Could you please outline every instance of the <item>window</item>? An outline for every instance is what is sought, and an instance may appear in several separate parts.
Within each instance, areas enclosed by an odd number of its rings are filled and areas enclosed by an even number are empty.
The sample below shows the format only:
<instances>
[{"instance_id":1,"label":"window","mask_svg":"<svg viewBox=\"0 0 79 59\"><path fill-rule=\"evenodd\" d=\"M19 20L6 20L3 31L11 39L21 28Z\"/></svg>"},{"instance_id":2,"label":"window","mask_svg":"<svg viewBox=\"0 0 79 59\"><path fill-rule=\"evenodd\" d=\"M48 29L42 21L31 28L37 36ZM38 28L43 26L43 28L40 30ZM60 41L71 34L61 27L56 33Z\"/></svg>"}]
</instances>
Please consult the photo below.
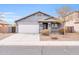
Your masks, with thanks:
<instances>
[{"instance_id":1,"label":"window","mask_svg":"<svg viewBox=\"0 0 79 59\"><path fill-rule=\"evenodd\" d=\"M79 17L79 12L78 14L78 19Z\"/></svg>"},{"instance_id":2,"label":"window","mask_svg":"<svg viewBox=\"0 0 79 59\"><path fill-rule=\"evenodd\" d=\"M58 26L56 23L55 25L56 29Z\"/></svg>"},{"instance_id":3,"label":"window","mask_svg":"<svg viewBox=\"0 0 79 59\"><path fill-rule=\"evenodd\" d=\"M54 27L54 24L52 24L52 27Z\"/></svg>"},{"instance_id":4,"label":"window","mask_svg":"<svg viewBox=\"0 0 79 59\"><path fill-rule=\"evenodd\" d=\"M58 24L52 24L52 28L55 29L59 28L58 27Z\"/></svg>"}]
</instances>

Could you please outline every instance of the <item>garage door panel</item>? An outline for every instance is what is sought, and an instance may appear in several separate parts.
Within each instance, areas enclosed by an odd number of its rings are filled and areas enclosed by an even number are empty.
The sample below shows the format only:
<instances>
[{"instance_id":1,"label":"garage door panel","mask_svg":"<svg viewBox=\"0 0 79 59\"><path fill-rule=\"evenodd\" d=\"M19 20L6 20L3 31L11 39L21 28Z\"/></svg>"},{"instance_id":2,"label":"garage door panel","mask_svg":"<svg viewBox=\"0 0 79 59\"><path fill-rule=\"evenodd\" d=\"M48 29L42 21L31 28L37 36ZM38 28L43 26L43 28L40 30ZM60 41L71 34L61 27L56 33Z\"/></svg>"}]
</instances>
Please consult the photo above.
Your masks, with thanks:
<instances>
[{"instance_id":1,"label":"garage door panel","mask_svg":"<svg viewBox=\"0 0 79 59\"><path fill-rule=\"evenodd\" d=\"M18 25L18 32L21 33L39 33L39 25Z\"/></svg>"}]
</instances>

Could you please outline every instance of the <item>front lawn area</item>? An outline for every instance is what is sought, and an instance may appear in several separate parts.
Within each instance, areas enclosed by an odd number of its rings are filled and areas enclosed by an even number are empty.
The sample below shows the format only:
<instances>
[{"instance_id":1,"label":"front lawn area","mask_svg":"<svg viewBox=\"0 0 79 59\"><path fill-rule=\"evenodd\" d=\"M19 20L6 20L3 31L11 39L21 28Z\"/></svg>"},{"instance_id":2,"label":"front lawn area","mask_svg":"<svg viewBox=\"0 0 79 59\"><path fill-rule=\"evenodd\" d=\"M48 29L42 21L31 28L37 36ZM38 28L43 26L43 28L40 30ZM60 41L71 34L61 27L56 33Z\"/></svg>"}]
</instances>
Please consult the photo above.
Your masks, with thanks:
<instances>
[{"instance_id":1,"label":"front lawn area","mask_svg":"<svg viewBox=\"0 0 79 59\"><path fill-rule=\"evenodd\" d=\"M47 36L43 35L40 34L40 40L43 41L78 41L79 39L79 33L66 33L65 35L57 34L51 34Z\"/></svg>"},{"instance_id":2,"label":"front lawn area","mask_svg":"<svg viewBox=\"0 0 79 59\"><path fill-rule=\"evenodd\" d=\"M8 37L12 35L14 33L0 33L0 40Z\"/></svg>"}]
</instances>

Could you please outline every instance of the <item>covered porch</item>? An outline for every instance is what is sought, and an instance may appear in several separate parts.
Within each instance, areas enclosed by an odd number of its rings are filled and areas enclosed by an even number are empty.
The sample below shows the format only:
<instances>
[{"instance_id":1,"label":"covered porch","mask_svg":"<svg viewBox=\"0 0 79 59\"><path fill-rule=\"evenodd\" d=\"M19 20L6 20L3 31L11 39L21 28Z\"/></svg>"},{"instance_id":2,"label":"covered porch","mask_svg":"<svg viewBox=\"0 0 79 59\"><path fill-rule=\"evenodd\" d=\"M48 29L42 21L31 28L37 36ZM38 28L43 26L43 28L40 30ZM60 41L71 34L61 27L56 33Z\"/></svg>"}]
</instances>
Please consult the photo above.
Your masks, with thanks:
<instances>
[{"instance_id":1,"label":"covered porch","mask_svg":"<svg viewBox=\"0 0 79 59\"><path fill-rule=\"evenodd\" d=\"M63 24L62 23L57 21L58 20L40 20L39 23L39 32L40 32L45 29L48 29L50 34L53 33L59 33L59 28L60 30L63 26Z\"/></svg>"}]
</instances>

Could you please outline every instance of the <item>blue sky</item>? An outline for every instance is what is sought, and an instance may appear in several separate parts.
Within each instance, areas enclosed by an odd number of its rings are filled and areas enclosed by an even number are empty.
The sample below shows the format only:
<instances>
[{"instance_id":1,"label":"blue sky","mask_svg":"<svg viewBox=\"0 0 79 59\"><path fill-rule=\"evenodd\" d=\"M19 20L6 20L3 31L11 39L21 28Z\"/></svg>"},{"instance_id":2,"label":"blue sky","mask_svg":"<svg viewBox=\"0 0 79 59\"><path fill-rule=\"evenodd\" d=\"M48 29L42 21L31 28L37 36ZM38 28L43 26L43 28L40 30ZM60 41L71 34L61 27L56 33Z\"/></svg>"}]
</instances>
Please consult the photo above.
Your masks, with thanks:
<instances>
[{"instance_id":1,"label":"blue sky","mask_svg":"<svg viewBox=\"0 0 79 59\"><path fill-rule=\"evenodd\" d=\"M57 9L63 6L68 6L72 8L72 10L79 10L79 5L77 4L66 4L68 5L64 4L0 4L0 12L4 12L5 13L4 17L5 15L5 20L9 22L7 23L12 23L16 20L14 19L17 19L21 17L26 16L32 13L39 11L41 11L48 14L53 16L57 16L56 11Z\"/></svg>"}]
</instances>

